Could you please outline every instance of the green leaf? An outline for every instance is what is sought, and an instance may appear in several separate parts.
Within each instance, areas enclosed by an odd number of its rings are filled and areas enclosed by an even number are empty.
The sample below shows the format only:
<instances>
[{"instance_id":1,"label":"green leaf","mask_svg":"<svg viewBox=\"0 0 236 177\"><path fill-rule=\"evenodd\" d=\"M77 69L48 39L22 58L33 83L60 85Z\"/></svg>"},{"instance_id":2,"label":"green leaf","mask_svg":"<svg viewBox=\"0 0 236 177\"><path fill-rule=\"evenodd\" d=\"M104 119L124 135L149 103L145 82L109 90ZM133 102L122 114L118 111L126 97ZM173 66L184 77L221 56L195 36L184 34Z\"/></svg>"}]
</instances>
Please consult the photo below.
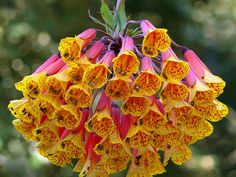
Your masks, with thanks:
<instances>
[{"instance_id":1,"label":"green leaf","mask_svg":"<svg viewBox=\"0 0 236 177\"><path fill-rule=\"evenodd\" d=\"M120 31L123 31L125 29L127 22L127 20L125 10L125 0L121 0L118 8L117 14L119 25Z\"/></svg>"},{"instance_id":2,"label":"green leaf","mask_svg":"<svg viewBox=\"0 0 236 177\"><path fill-rule=\"evenodd\" d=\"M140 28L135 28L134 30L132 29L128 29L127 34L130 36L134 36L139 34L142 33L142 29L141 31Z\"/></svg>"},{"instance_id":3,"label":"green leaf","mask_svg":"<svg viewBox=\"0 0 236 177\"><path fill-rule=\"evenodd\" d=\"M110 9L108 5L105 0L101 0L101 5L100 12L102 17L104 21L110 28L114 29L115 23L114 17L111 10Z\"/></svg>"},{"instance_id":4,"label":"green leaf","mask_svg":"<svg viewBox=\"0 0 236 177\"><path fill-rule=\"evenodd\" d=\"M90 19L92 20L96 23L104 27L105 27L105 28L107 32L107 33L111 33L112 31L112 29L108 26L106 26L108 25L101 22L90 14L90 10L88 10L88 14Z\"/></svg>"}]
</instances>

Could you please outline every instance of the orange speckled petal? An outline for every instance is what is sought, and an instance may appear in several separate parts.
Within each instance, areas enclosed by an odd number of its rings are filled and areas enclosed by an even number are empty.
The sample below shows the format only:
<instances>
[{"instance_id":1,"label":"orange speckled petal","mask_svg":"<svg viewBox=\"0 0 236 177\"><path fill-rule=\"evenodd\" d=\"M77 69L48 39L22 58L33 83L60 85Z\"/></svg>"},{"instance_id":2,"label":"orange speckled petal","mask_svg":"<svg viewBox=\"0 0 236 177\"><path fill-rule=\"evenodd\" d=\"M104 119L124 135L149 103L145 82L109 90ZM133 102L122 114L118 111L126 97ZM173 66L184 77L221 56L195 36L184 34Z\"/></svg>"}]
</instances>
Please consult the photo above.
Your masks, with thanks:
<instances>
[{"instance_id":1,"label":"orange speckled petal","mask_svg":"<svg viewBox=\"0 0 236 177\"><path fill-rule=\"evenodd\" d=\"M90 106L92 101L92 93L91 89L87 87L84 85L72 85L67 91L65 95L65 100L66 102L75 106L82 107L80 108L85 108Z\"/></svg>"},{"instance_id":2,"label":"orange speckled petal","mask_svg":"<svg viewBox=\"0 0 236 177\"><path fill-rule=\"evenodd\" d=\"M144 71L140 73L140 74L135 80L133 84L133 89L136 94L146 95L149 96L153 95L160 89L162 85L162 81L158 74L153 73Z\"/></svg>"},{"instance_id":3,"label":"orange speckled petal","mask_svg":"<svg viewBox=\"0 0 236 177\"><path fill-rule=\"evenodd\" d=\"M192 154L191 150L187 147L189 146L182 145L178 145L180 146L176 146L173 150L173 154L172 152L171 158L174 163L178 165L181 165L191 158Z\"/></svg>"},{"instance_id":4,"label":"orange speckled petal","mask_svg":"<svg viewBox=\"0 0 236 177\"><path fill-rule=\"evenodd\" d=\"M20 132L27 141L32 140L36 140L36 139L33 133L35 129L35 125L34 124L21 121L21 120L16 119L12 121L12 123L17 131Z\"/></svg>"},{"instance_id":5,"label":"orange speckled petal","mask_svg":"<svg viewBox=\"0 0 236 177\"><path fill-rule=\"evenodd\" d=\"M177 83L168 83L166 87L162 90L161 97L162 95L163 100L167 100L166 99L176 102L174 101L181 101L188 97L189 91L189 90L186 85L183 84L179 82L175 82Z\"/></svg>"},{"instance_id":6,"label":"orange speckled petal","mask_svg":"<svg viewBox=\"0 0 236 177\"><path fill-rule=\"evenodd\" d=\"M61 40L58 48L61 54L62 59L65 63L69 64L73 63L76 59L80 57L80 52L81 54L83 40L79 39L81 38L72 37L68 37Z\"/></svg>"},{"instance_id":7,"label":"orange speckled petal","mask_svg":"<svg viewBox=\"0 0 236 177\"><path fill-rule=\"evenodd\" d=\"M72 129L77 127L79 125L82 115L82 114L81 110L73 106L69 105L61 105L61 108L58 109L54 112L53 119L55 119L57 127L64 127L68 129Z\"/></svg>"},{"instance_id":8,"label":"orange speckled petal","mask_svg":"<svg viewBox=\"0 0 236 177\"><path fill-rule=\"evenodd\" d=\"M107 66L103 64L91 64L91 65L87 67L84 73L83 78L83 82L87 85L92 89L100 88L107 82L107 78L109 70Z\"/></svg>"},{"instance_id":9,"label":"orange speckled petal","mask_svg":"<svg viewBox=\"0 0 236 177\"><path fill-rule=\"evenodd\" d=\"M129 81L124 80L116 78L112 78L114 79L109 80L105 90L106 94L110 99L115 101L123 99L129 95L130 93Z\"/></svg>"},{"instance_id":10,"label":"orange speckled petal","mask_svg":"<svg viewBox=\"0 0 236 177\"><path fill-rule=\"evenodd\" d=\"M186 77L186 74L187 76L189 70L189 66L187 62L177 59L176 59L172 56L166 60L164 60L163 68L162 71L161 76L164 80L169 81L179 81Z\"/></svg>"},{"instance_id":11,"label":"orange speckled petal","mask_svg":"<svg viewBox=\"0 0 236 177\"><path fill-rule=\"evenodd\" d=\"M150 99L146 98L147 97L137 96L133 95L133 96L128 97L124 102L121 107L122 112L125 114L130 114L134 116L140 116L148 112L150 108L151 104L151 103Z\"/></svg>"},{"instance_id":12,"label":"orange speckled petal","mask_svg":"<svg viewBox=\"0 0 236 177\"><path fill-rule=\"evenodd\" d=\"M117 56L117 57L113 59L113 71L118 78L128 79L132 74L137 73L138 69L140 63L137 57L133 51L130 51L128 50L123 53Z\"/></svg>"}]
</instances>

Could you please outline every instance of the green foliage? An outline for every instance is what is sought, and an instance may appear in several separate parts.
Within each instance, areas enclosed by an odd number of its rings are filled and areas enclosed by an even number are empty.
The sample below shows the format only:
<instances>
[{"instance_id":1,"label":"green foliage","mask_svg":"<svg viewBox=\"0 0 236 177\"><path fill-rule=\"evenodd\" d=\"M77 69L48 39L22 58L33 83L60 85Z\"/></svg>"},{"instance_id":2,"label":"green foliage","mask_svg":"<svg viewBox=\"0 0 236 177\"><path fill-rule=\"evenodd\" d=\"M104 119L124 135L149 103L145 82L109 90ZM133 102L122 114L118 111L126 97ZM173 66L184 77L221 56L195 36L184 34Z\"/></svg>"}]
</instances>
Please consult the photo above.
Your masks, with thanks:
<instances>
[{"instance_id":1,"label":"green foliage","mask_svg":"<svg viewBox=\"0 0 236 177\"><path fill-rule=\"evenodd\" d=\"M120 0L120 3L117 8L118 8L117 11L117 24L116 24L119 30L119 31L123 31L124 30L127 23L127 20L125 10L125 0Z\"/></svg>"},{"instance_id":2,"label":"green foliage","mask_svg":"<svg viewBox=\"0 0 236 177\"><path fill-rule=\"evenodd\" d=\"M103 19L106 24L112 29L114 29L115 24L115 20L113 14L105 0L101 0L101 5L100 12Z\"/></svg>"}]
</instances>

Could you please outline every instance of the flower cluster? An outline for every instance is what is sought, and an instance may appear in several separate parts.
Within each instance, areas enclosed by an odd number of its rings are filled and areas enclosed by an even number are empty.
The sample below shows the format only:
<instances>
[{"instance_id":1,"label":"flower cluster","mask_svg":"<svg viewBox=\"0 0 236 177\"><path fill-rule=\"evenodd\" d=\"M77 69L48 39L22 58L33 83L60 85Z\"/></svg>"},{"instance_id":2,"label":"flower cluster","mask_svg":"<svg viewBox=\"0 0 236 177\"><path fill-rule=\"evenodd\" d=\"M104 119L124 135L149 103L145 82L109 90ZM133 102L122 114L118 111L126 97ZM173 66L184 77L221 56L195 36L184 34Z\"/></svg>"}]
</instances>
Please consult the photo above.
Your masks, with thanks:
<instances>
[{"instance_id":1,"label":"flower cluster","mask_svg":"<svg viewBox=\"0 0 236 177\"><path fill-rule=\"evenodd\" d=\"M129 166L127 177L147 177L164 173L166 164L171 160L178 165L185 163L192 155L189 145L210 135L214 131L211 122L219 121L228 114L227 106L216 99L223 91L225 83L221 78L213 74L192 50L175 44L168 35L166 29L156 28L147 20L141 20L140 25L141 33L133 35L124 32L114 37L107 34L99 39L94 37L98 31L94 29L88 29L76 36L62 39L58 47L59 53L53 55L47 60L31 75L27 76L21 81L16 84L16 88L23 93L23 99L11 101L8 108L16 118L13 123L17 131L21 133L25 139L37 142L37 151L52 163L59 166L74 165L74 171L83 176L93 177L98 176L105 176L125 169ZM183 53L179 58L172 48L171 44ZM71 159L76 159L77 163L73 164ZM158 155L162 151L164 155Z\"/></svg>"}]
</instances>

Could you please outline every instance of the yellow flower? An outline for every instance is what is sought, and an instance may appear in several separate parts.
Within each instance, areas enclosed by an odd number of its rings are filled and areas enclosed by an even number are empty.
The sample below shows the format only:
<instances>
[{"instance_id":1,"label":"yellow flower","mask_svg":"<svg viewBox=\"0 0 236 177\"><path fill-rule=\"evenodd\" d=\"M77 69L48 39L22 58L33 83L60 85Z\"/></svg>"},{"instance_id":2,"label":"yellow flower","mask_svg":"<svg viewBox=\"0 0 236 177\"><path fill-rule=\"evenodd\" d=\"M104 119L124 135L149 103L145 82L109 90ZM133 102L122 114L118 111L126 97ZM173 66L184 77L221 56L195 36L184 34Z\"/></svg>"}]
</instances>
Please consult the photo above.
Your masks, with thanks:
<instances>
[{"instance_id":1,"label":"yellow flower","mask_svg":"<svg viewBox=\"0 0 236 177\"><path fill-rule=\"evenodd\" d=\"M184 145L180 145L175 147L174 147L172 151L171 159L175 164L180 165L181 165L191 158L192 154L192 152L189 148L188 146Z\"/></svg>"},{"instance_id":2,"label":"yellow flower","mask_svg":"<svg viewBox=\"0 0 236 177\"><path fill-rule=\"evenodd\" d=\"M62 58L64 62L69 63L73 62L80 57L81 52L83 48L87 45L87 43L95 37L96 33L97 32L93 29L88 29L86 30L77 36L75 37L68 37L61 40L58 48L60 52Z\"/></svg>"},{"instance_id":3,"label":"yellow flower","mask_svg":"<svg viewBox=\"0 0 236 177\"><path fill-rule=\"evenodd\" d=\"M111 158L115 158L127 155L126 150L125 152L124 146L120 143L112 143L109 139L108 137L106 140L102 141L95 146L94 150L98 155L102 155L106 154L107 155Z\"/></svg>"},{"instance_id":4,"label":"yellow flower","mask_svg":"<svg viewBox=\"0 0 236 177\"><path fill-rule=\"evenodd\" d=\"M184 49L183 51L182 49L185 59L188 61L191 68L197 77L202 79L206 85L210 88L214 90L215 93L214 93L216 97L223 93L223 90L225 86L225 82L219 77L211 73L211 72L208 68L194 52L194 51L188 49Z\"/></svg>"},{"instance_id":5,"label":"yellow flower","mask_svg":"<svg viewBox=\"0 0 236 177\"><path fill-rule=\"evenodd\" d=\"M158 131L160 127L164 127L167 122L168 121L164 114L160 111L156 102L157 101L152 101L154 102L151 107L149 111L145 114L141 116L138 120L139 125L143 126L143 127L149 131Z\"/></svg>"},{"instance_id":6,"label":"yellow flower","mask_svg":"<svg viewBox=\"0 0 236 177\"><path fill-rule=\"evenodd\" d=\"M152 141L153 141L153 137L151 133L144 129L143 127L139 126L134 126L132 127L131 127L126 138L126 142L128 142L130 147L133 148L139 149L142 148L146 147L150 145L151 145Z\"/></svg>"},{"instance_id":7,"label":"yellow flower","mask_svg":"<svg viewBox=\"0 0 236 177\"><path fill-rule=\"evenodd\" d=\"M105 170L106 170L108 174L113 173L117 173L115 172L121 171L126 169L129 161L130 159L131 158L127 155L123 155L125 156L118 156L113 158L109 158L104 162L103 166Z\"/></svg>"},{"instance_id":8,"label":"yellow flower","mask_svg":"<svg viewBox=\"0 0 236 177\"><path fill-rule=\"evenodd\" d=\"M137 73L139 66L140 63L135 53L133 52L134 48L134 43L132 38L128 36L122 38L122 45L119 54L112 60L113 64L113 71L116 77L120 79L126 79L130 78L132 74Z\"/></svg>"},{"instance_id":9,"label":"yellow flower","mask_svg":"<svg viewBox=\"0 0 236 177\"><path fill-rule=\"evenodd\" d=\"M132 95L130 95L123 103L121 106L121 111L125 114L130 114L134 116L140 116L148 112L150 108L151 104L151 103L150 99L142 96Z\"/></svg>"},{"instance_id":10,"label":"yellow flower","mask_svg":"<svg viewBox=\"0 0 236 177\"><path fill-rule=\"evenodd\" d=\"M37 98L40 93L42 92L42 88L43 88L45 83L46 75L45 73L40 73L42 74L38 74L27 76L25 76L23 80L15 84L16 89L22 91L24 97L29 99L33 99Z\"/></svg>"},{"instance_id":11,"label":"yellow flower","mask_svg":"<svg viewBox=\"0 0 236 177\"><path fill-rule=\"evenodd\" d=\"M111 72L106 65L102 64L91 64L91 65L87 67L84 73L83 77L83 81L88 87L92 89L101 88L107 81L108 72Z\"/></svg>"},{"instance_id":12,"label":"yellow flower","mask_svg":"<svg viewBox=\"0 0 236 177\"><path fill-rule=\"evenodd\" d=\"M9 103L8 108L15 117L25 122L29 123L33 123L34 125L38 125L40 121L40 117L36 114L32 103L27 100L23 100L24 99L20 100L14 100Z\"/></svg>"},{"instance_id":13,"label":"yellow flower","mask_svg":"<svg viewBox=\"0 0 236 177\"><path fill-rule=\"evenodd\" d=\"M144 20L142 21L141 22L141 28L144 34L144 38L142 44L142 50L143 54L147 56L152 58L157 56L158 54L158 50L162 52L165 52L170 46L171 40L167 33L167 30L165 29L159 28L155 28L148 20Z\"/></svg>"},{"instance_id":14,"label":"yellow flower","mask_svg":"<svg viewBox=\"0 0 236 177\"><path fill-rule=\"evenodd\" d=\"M45 116L47 116L47 118L52 119L53 117L53 115L54 111L61 105L56 101L58 100L55 100L49 97L45 96L41 96L39 97L35 100L33 105L34 105L35 110L37 110L36 113L38 113L40 117Z\"/></svg>"},{"instance_id":15,"label":"yellow flower","mask_svg":"<svg viewBox=\"0 0 236 177\"><path fill-rule=\"evenodd\" d=\"M212 134L213 130L213 126L207 121L203 118L197 115L193 115L184 121L184 124L182 124L182 131L188 135L196 137L199 139L202 139Z\"/></svg>"},{"instance_id":16,"label":"yellow flower","mask_svg":"<svg viewBox=\"0 0 236 177\"><path fill-rule=\"evenodd\" d=\"M160 88L162 84L161 78L156 74L146 71L142 71L138 77L134 80L133 87L134 92L138 94L139 93L143 95L145 95L150 96L155 94Z\"/></svg>"},{"instance_id":17,"label":"yellow flower","mask_svg":"<svg viewBox=\"0 0 236 177\"><path fill-rule=\"evenodd\" d=\"M56 125L51 122L45 122L47 123L43 124L35 129L33 133L37 140L38 141L41 143L50 145L51 144L55 144L58 140L59 138Z\"/></svg>"},{"instance_id":18,"label":"yellow flower","mask_svg":"<svg viewBox=\"0 0 236 177\"><path fill-rule=\"evenodd\" d=\"M53 96L60 96L65 93L68 82L68 80L65 75L64 73L59 73L61 74L51 75L53 76L48 76L46 80L45 89L49 92L47 93Z\"/></svg>"},{"instance_id":19,"label":"yellow flower","mask_svg":"<svg viewBox=\"0 0 236 177\"><path fill-rule=\"evenodd\" d=\"M189 100L194 104L204 104L209 102L216 98L216 95L214 90L210 88L198 79L196 79L196 82L192 89L190 91L190 96Z\"/></svg>"},{"instance_id":20,"label":"yellow flower","mask_svg":"<svg viewBox=\"0 0 236 177\"><path fill-rule=\"evenodd\" d=\"M56 110L53 115L53 120L54 118L56 122L54 123L59 127L64 127L68 129L72 129L75 128L79 125L82 115L82 113L80 109L70 105L61 105L61 107Z\"/></svg>"},{"instance_id":21,"label":"yellow flower","mask_svg":"<svg viewBox=\"0 0 236 177\"><path fill-rule=\"evenodd\" d=\"M12 123L17 131L22 134L24 138L28 141L30 140L34 140L36 139L33 133L35 129L35 125L31 123L24 122L18 119L16 119L12 121Z\"/></svg>"},{"instance_id":22,"label":"yellow flower","mask_svg":"<svg viewBox=\"0 0 236 177\"><path fill-rule=\"evenodd\" d=\"M83 66L79 63L77 62L75 63L74 63L68 67L69 68L65 71L66 73L66 75L68 79L69 80L73 83L76 84L80 84L82 83L82 79L84 74L84 70L85 70Z\"/></svg>"},{"instance_id":23,"label":"yellow flower","mask_svg":"<svg viewBox=\"0 0 236 177\"><path fill-rule=\"evenodd\" d=\"M191 116L195 111L195 109L190 105L184 101L180 101L182 102L178 102L173 105L167 112L168 112L168 116L170 120L174 122L179 126L180 126L184 123L185 119L188 119L190 115Z\"/></svg>"},{"instance_id":24,"label":"yellow flower","mask_svg":"<svg viewBox=\"0 0 236 177\"><path fill-rule=\"evenodd\" d=\"M85 127L88 132L93 132L93 131L98 135L102 137L104 137L111 134L114 130L114 123L111 117L111 116L110 112L106 109L99 112L96 112L92 118L85 124Z\"/></svg>"},{"instance_id":25,"label":"yellow flower","mask_svg":"<svg viewBox=\"0 0 236 177\"><path fill-rule=\"evenodd\" d=\"M71 164L71 160L64 151L60 151L56 149L55 149L53 145L49 144L40 143L37 147L37 149L40 155L41 155L45 157L53 164L61 167L65 167L67 164Z\"/></svg>"},{"instance_id":26,"label":"yellow flower","mask_svg":"<svg viewBox=\"0 0 236 177\"><path fill-rule=\"evenodd\" d=\"M91 89L100 88L107 82L108 73L112 73L109 69L108 67L110 67L112 63L112 60L115 56L113 52L108 52L97 62L99 63L89 65L86 69L83 78L83 82L88 85Z\"/></svg>"},{"instance_id":27,"label":"yellow flower","mask_svg":"<svg viewBox=\"0 0 236 177\"><path fill-rule=\"evenodd\" d=\"M149 150L145 150L147 151L142 155L144 159L144 160L146 163L144 164L144 168L147 168L148 173L152 175L161 174L165 172L166 172L162 163L160 160L160 158L159 154L153 152Z\"/></svg>"},{"instance_id":28,"label":"yellow flower","mask_svg":"<svg viewBox=\"0 0 236 177\"><path fill-rule=\"evenodd\" d=\"M210 88L214 90L215 97L216 97L223 93L224 90L223 90L226 84L225 83L222 78L219 77L214 75L209 72L205 71L204 79L203 80L206 85Z\"/></svg>"},{"instance_id":29,"label":"yellow flower","mask_svg":"<svg viewBox=\"0 0 236 177\"><path fill-rule=\"evenodd\" d=\"M130 88L129 83L132 81L128 80L119 79L115 77L109 80L105 89L105 91L107 95L111 100L116 101L123 99L129 95L130 93Z\"/></svg>"},{"instance_id":30,"label":"yellow flower","mask_svg":"<svg viewBox=\"0 0 236 177\"><path fill-rule=\"evenodd\" d=\"M60 43L58 48L61 54L61 56L64 62L69 63L74 61L80 57L80 55L82 48L83 40L79 38L75 37L67 37L63 39L62 39Z\"/></svg>"},{"instance_id":31,"label":"yellow flower","mask_svg":"<svg viewBox=\"0 0 236 177\"><path fill-rule=\"evenodd\" d=\"M117 57L113 59L113 71L116 77L122 79L129 79L132 74L137 73L138 69L140 63L137 57L134 52L130 50L127 50L122 53L120 53Z\"/></svg>"},{"instance_id":32,"label":"yellow flower","mask_svg":"<svg viewBox=\"0 0 236 177\"><path fill-rule=\"evenodd\" d=\"M134 79L133 85L133 89L134 93L149 96L153 95L161 88L162 84L162 80L158 74L157 75L153 67L153 65L154 65L151 59L147 57L144 57L142 60L142 65L141 72L135 80Z\"/></svg>"},{"instance_id":33,"label":"yellow flower","mask_svg":"<svg viewBox=\"0 0 236 177\"><path fill-rule=\"evenodd\" d=\"M85 150L83 146L83 143L81 134L80 134L73 136L69 136L69 137L62 141L59 147L59 150L66 152L66 154L69 158L73 158L77 159L81 157L85 152Z\"/></svg>"},{"instance_id":34,"label":"yellow flower","mask_svg":"<svg viewBox=\"0 0 236 177\"><path fill-rule=\"evenodd\" d=\"M185 78L189 71L189 67L188 63L182 60L178 59L176 55L174 53L171 48L164 53L162 53L163 62L161 76L165 81L170 82L176 81L180 81L184 78Z\"/></svg>"},{"instance_id":35,"label":"yellow flower","mask_svg":"<svg viewBox=\"0 0 236 177\"><path fill-rule=\"evenodd\" d=\"M228 114L228 109L226 105L217 100L213 100L213 101L208 103L208 104L199 105L195 105L194 107L199 114L204 117L208 120L212 122L216 122L221 120L223 118Z\"/></svg>"},{"instance_id":36,"label":"yellow flower","mask_svg":"<svg viewBox=\"0 0 236 177\"><path fill-rule=\"evenodd\" d=\"M174 82L172 83L165 83L165 84L162 91L161 96L163 100L163 101L168 100L172 101L173 102L181 101L187 98L189 93L189 91L188 87L184 84L180 82Z\"/></svg>"},{"instance_id":37,"label":"yellow flower","mask_svg":"<svg viewBox=\"0 0 236 177\"><path fill-rule=\"evenodd\" d=\"M70 87L67 91L65 95L65 100L66 102L75 106L82 107L80 108L85 108L90 106L92 101L92 93L91 89L84 85L77 84L79 85L74 85Z\"/></svg>"},{"instance_id":38,"label":"yellow flower","mask_svg":"<svg viewBox=\"0 0 236 177\"><path fill-rule=\"evenodd\" d=\"M147 149L147 150L143 151L145 152L139 151L134 156L131 164L127 174L127 177L152 177L152 176L157 174L161 174L165 172L165 170L160 160L160 156L157 153Z\"/></svg>"}]
</instances>

